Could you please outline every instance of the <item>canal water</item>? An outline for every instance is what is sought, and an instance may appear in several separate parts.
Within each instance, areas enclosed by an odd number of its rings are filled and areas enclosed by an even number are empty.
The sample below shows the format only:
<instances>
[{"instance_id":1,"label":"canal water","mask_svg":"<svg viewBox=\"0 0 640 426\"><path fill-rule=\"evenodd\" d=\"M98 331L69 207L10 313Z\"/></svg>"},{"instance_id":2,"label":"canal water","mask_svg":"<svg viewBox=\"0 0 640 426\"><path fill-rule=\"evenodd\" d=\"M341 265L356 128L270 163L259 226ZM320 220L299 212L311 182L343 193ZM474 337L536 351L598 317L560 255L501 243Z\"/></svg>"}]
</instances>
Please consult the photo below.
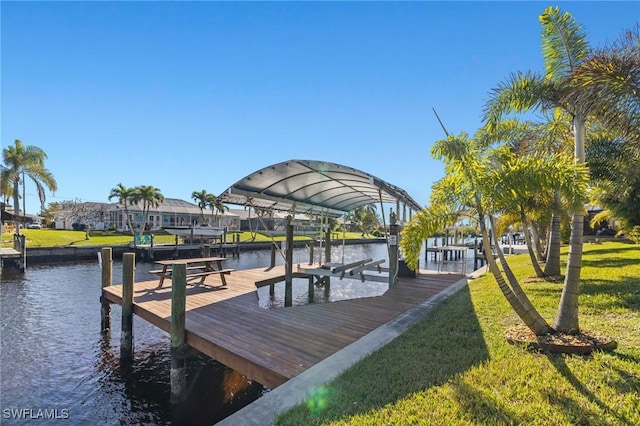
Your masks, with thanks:
<instances>
[{"instance_id":1,"label":"canal water","mask_svg":"<svg viewBox=\"0 0 640 426\"><path fill-rule=\"evenodd\" d=\"M78 425L160 425L171 424L212 425L270 391L259 384L197 352L187 360L188 400L179 410L170 408L170 359L168 334L134 316L134 363L130 366L121 366L119 361L120 323L120 306L111 305L111 333L100 333L100 302L101 271L96 257L96 262L28 266L25 274L3 275L0 287L0 424L9 425L62 423ZM327 296L321 288L316 290L314 303L324 303L348 298L372 296L386 291L386 283L362 283L358 280L332 280L331 293ZM383 266L389 266L386 244L364 244L332 247L332 261L348 263L367 258L387 260ZM239 258L229 258L225 265L237 269L261 267L270 265L270 251L243 251ZM267 287L259 292L259 304L266 309L282 308L284 290L276 288L276 298L270 300ZM151 263L137 262L134 279L141 281L152 279L148 271L155 266ZM294 285L294 304L307 303L307 279L303 285ZM309 261L308 249L296 249L293 262L303 264ZM116 260L113 269L113 284L122 283L122 263ZM437 265L423 258L420 268L437 270ZM283 264L283 258L278 255L276 264Z\"/></svg>"}]
</instances>

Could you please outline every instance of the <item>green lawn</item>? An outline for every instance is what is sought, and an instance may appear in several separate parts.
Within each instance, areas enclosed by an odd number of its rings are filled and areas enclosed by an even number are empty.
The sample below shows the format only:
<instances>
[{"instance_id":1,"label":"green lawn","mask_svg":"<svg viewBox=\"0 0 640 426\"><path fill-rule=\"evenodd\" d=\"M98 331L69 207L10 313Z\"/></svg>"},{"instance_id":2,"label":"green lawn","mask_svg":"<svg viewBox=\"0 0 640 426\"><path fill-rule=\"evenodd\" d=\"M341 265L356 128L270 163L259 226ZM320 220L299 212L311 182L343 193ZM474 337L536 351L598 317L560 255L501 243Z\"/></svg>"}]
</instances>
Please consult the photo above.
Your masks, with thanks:
<instances>
[{"instance_id":1,"label":"green lawn","mask_svg":"<svg viewBox=\"0 0 640 426\"><path fill-rule=\"evenodd\" d=\"M558 355L531 352L521 347L508 345L503 337L507 329L520 324L491 277L487 275L470 282L469 286L432 311L429 316L392 342L363 360L311 396L306 403L280 416L277 421L278 425L325 424L373 425L403 425L414 424L437 425L577 425L640 425L640 247L615 241L600 245L584 244L580 313L581 329L608 334L618 340L618 348L610 353L598 352L590 356ZM552 321L559 301L562 284L531 283L523 285L534 304L548 320ZM534 275L525 254L508 258L521 279Z\"/></svg>"},{"instance_id":2,"label":"green lawn","mask_svg":"<svg viewBox=\"0 0 640 426\"><path fill-rule=\"evenodd\" d=\"M93 245L105 246L126 245L133 241L133 236L111 231L90 231L90 239L87 240L84 231L59 230L47 229L24 229L20 232L26 236L27 247L57 247L73 245L74 246L95 246ZM240 232L240 242L250 241L267 242L272 240L271 236L265 233ZM155 244L172 244L176 241L173 235L159 233L154 236ZM2 247L12 247L13 234L9 233L2 233ZM349 232L345 234L345 239L357 239L362 237L360 233L356 232ZM299 235L294 237L295 240L309 240L311 237ZM280 242L285 237L280 236L272 238ZM341 240L343 232L339 232L332 237L335 238L337 234ZM227 240L232 241L232 237L230 235Z\"/></svg>"}]
</instances>

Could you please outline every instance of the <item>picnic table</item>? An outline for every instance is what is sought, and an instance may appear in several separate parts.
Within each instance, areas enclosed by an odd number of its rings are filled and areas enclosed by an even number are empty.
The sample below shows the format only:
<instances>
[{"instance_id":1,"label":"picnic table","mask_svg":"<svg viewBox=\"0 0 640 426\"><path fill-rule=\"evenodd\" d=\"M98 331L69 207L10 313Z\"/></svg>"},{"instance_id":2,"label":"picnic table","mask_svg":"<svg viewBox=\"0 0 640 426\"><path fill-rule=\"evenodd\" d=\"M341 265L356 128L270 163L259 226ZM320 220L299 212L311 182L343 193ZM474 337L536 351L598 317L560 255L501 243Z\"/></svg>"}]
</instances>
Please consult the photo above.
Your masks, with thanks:
<instances>
[{"instance_id":1,"label":"picnic table","mask_svg":"<svg viewBox=\"0 0 640 426\"><path fill-rule=\"evenodd\" d=\"M176 264L182 264L186 265L187 272L186 279L195 278L200 278L200 283L203 283L206 277L210 275L216 274L220 275L223 287L227 285L225 275L230 273L235 269L225 269L222 264L228 258L220 257L203 257L199 258L178 259L170 260L164 260L156 261L155 263L162 266L162 269L148 271L152 274L159 275L160 279L158 286L162 288L165 278L172 278L172 266Z\"/></svg>"}]
</instances>

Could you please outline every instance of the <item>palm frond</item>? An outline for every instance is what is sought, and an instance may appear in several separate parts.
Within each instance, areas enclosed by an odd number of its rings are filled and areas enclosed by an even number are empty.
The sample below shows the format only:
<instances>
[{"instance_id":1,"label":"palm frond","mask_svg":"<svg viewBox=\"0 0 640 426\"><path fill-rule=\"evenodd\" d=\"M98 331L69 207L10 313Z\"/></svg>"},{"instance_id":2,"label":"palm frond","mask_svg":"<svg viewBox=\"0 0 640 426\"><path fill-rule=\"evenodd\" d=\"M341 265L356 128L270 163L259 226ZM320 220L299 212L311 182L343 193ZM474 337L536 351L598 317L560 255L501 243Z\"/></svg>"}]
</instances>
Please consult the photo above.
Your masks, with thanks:
<instances>
[{"instance_id":1,"label":"palm frond","mask_svg":"<svg viewBox=\"0 0 640 426\"><path fill-rule=\"evenodd\" d=\"M423 209L415 214L402 231L401 235L400 246L407 265L413 269L418 269L422 246L426 239L437 232L442 231L446 228L447 224L454 220L457 214L453 211L447 209L443 207L430 206Z\"/></svg>"},{"instance_id":2,"label":"palm frond","mask_svg":"<svg viewBox=\"0 0 640 426\"><path fill-rule=\"evenodd\" d=\"M584 59L587 55L589 47L582 26L578 24L570 13L566 12L564 13L557 7L547 7L539 18L542 28L542 50L545 64L546 78L550 80L555 80L569 77L571 74Z\"/></svg>"},{"instance_id":3,"label":"palm frond","mask_svg":"<svg viewBox=\"0 0 640 426\"><path fill-rule=\"evenodd\" d=\"M498 124L507 113L520 113L534 109L540 109L544 110L554 106L557 102L557 97L554 93L552 82L547 81L541 76L529 71L525 72L512 73L505 81L499 83L497 87L492 89L489 94L489 98L485 103L483 111L483 119L487 131L492 132L496 131Z\"/></svg>"},{"instance_id":4,"label":"palm frond","mask_svg":"<svg viewBox=\"0 0 640 426\"><path fill-rule=\"evenodd\" d=\"M579 102L590 105L590 113L604 124L617 130L626 135L634 136L640 143L640 24L634 30L630 30L623 34L620 39L610 45L591 52L588 58L577 67L573 75L574 84L566 95L567 100L575 103Z\"/></svg>"}]
</instances>

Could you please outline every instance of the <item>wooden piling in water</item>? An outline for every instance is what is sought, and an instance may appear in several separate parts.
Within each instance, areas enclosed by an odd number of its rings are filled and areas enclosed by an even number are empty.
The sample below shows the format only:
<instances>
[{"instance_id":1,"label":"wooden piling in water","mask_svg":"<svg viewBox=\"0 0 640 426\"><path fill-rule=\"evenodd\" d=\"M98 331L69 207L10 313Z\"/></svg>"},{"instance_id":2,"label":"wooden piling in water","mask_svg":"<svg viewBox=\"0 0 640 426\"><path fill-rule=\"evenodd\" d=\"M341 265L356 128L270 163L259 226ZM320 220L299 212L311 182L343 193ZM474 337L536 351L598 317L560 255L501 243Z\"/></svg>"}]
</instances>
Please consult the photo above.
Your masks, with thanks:
<instances>
[{"instance_id":1,"label":"wooden piling in water","mask_svg":"<svg viewBox=\"0 0 640 426\"><path fill-rule=\"evenodd\" d=\"M121 361L130 362L133 358L133 289L135 269L135 253L125 253L123 256L123 274L122 297L122 311L121 334L121 340L120 357Z\"/></svg>"},{"instance_id":2,"label":"wooden piling in water","mask_svg":"<svg viewBox=\"0 0 640 426\"><path fill-rule=\"evenodd\" d=\"M314 302L314 293L315 291L314 278L311 274L308 278L308 303L310 304Z\"/></svg>"},{"instance_id":3,"label":"wooden piling in water","mask_svg":"<svg viewBox=\"0 0 640 426\"><path fill-rule=\"evenodd\" d=\"M272 268L276 266L276 244L277 243L273 242L270 247L271 251L270 252L270 267Z\"/></svg>"},{"instance_id":4,"label":"wooden piling in water","mask_svg":"<svg viewBox=\"0 0 640 426\"><path fill-rule=\"evenodd\" d=\"M112 251L112 247L106 247L101 249L101 257L102 269L101 273L102 281L102 289L112 285L112 267L113 269ZM101 301L101 330L103 333L110 329L110 304L101 292L100 303Z\"/></svg>"},{"instance_id":5,"label":"wooden piling in water","mask_svg":"<svg viewBox=\"0 0 640 426\"><path fill-rule=\"evenodd\" d=\"M331 263L331 231L327 227L324 238L325 244L325 261L327 264ZM331 285L331 277L327 276L323 278L324 289L325 297L329 298L330 293Z\"/></svg>"},{"instance_id":6,"label":"wooden piling in water","mask_svg":"<svg viewBox=\"0 0 640 426\"><path fill-rule=\"evenodd\" d=\"M399 227L396 222L396 216L392 211L390 214L390 223L389 228L390 232L389 237L389 288L393 287L397 281L398 271L398 255L399 237L398 235Z\"/></svg>"},{"instance_id":7,"label":"wooden piling in water","mask_svg":"<svg viewBox=\"0 0 640 426\"><path fill-rule=\"evenodd\" d=\"M287 221L288 223L286 227L286 235L285 239L286 243L285 258L285 307L292 306L293 292L292 288L293 268L293 226L291 223L291 217L289 216Z\"/></svg>"},{"instance_id":8,"label":"wooden piling in water","mask_svg":"<svg viewBox=\"0 0 640 426\"><path fill-rule=\"evenodd\" d=\"M325 261L328 263L332 262L331 261L331 230L327 228L325 232Z\"/></svg>"},{"instance_id":9,"label":"wooden piling in water","mask_svg":"<svg viewBox=\"0 0 640 426\"><path fill-rule=\"evenodd\" d=\"M186 381L185 358L184 354L185 350L185 321L186 299L186 264L174 264L172 267L172 285L170 334L171 340L170 346L171 362L170 378L171 390L170 398L172 404L177 404L183 402L186 398Z\"/></svg>"},{"instance_id":10,"label":"wooden piling in water","mask_svg":"<svg viewBox=\"0 0 640 426\"><path fill-rule=\"evenodd\" d=\"M20 255L17 265L19 272L24 273L26 269L27 258L26 255L26 236L23 234L14 235L14 249L18 251Z\"/></svg>"},{"instance_id":11,"label":"wooden piling in water","mask_svg":"<svg viewBox=\"0 0 640 426\"><path fill-rule=\"evenodd\" d=\"M270 249L271 249L270 256L270 267L272 268L276 266L276 243L272 242ZM269 287L269 294L271 298L275 298L275 285L273 282Z\"/></svg>"}]
</instances>

